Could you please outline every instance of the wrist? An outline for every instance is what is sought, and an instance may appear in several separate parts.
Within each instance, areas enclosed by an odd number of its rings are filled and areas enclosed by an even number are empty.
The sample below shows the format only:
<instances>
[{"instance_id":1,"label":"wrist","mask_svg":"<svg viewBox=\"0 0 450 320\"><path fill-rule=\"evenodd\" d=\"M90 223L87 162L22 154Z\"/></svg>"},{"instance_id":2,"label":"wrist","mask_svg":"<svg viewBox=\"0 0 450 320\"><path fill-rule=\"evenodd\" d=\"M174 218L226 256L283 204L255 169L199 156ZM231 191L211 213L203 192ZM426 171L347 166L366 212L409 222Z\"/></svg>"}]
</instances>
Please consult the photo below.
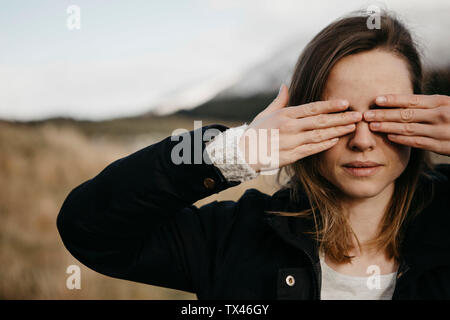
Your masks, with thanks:
<instances>
[{"instance_id":1,"label":"wrist","mask_svg":"<svg viewBox=\"0 0 450 320\"><path fill-rule=\"evenodd\" d=\"M246 139L246 134L244 134L248 131L246 129L241 136L239 138L238 148L239 156L240 159L257 173L259 173L260 169L257 161L253 161L254 159L255 158L250 156L251 148L247 142Z\"/></svg>"},{"instance_id":2,"label":"wrist","mask_svg":"<svg viewBox=\"0 0 450 320\"><path fill-rule=\"evenodd\" d=\"M255 178L259 174L252 167L248 165L244 158L243 154L240 149L241 138L247 127L247 123L239 127L231 128L220 134L207 144L206 150L212 162L222 173L227 180L232 181L246 181Z\"/></svg>"}]
</instances>

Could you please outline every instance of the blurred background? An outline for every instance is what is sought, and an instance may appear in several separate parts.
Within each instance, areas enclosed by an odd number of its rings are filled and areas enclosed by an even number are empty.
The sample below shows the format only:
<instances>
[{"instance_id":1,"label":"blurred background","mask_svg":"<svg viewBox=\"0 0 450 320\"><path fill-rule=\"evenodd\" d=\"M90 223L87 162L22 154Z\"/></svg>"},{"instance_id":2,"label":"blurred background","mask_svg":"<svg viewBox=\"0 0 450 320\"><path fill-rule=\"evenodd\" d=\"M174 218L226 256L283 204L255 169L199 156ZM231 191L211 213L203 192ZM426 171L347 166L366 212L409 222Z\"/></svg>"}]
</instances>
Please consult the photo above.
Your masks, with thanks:
<instances>
[{"instance_id":1,"label":"blurred background","mask_svg":"<svg viewBox=\"0 0 450 320\"><path fill-rule=\"evenodd\" d=\"M282 82L288 84L296 61L303 47L315 34L332 21L348 12L374 5L395 11L413 32L420 46L426 71L427 93L450 94L450 2L446 0L377 1L302 1L172 0L168 1L34 0L0 1L0 182L0 299L197 299L194 294L110 278L85 268L65 250L56 229L56 217L67 194L76 186L95 175L113 161L169 136L177 128L193 129L194 120L201 120L203 125L217 123L232 126L248 123L273 100ZM262 176L256 179L199 201L198 206L213 200L237 200L249 186L271 194L279 188L272 176ZM78 265L81 269L81 289L69 290L66 286L68 265ZM449 162L448 158L432 154L435 162Z\"/></svg>"}]
</instances>

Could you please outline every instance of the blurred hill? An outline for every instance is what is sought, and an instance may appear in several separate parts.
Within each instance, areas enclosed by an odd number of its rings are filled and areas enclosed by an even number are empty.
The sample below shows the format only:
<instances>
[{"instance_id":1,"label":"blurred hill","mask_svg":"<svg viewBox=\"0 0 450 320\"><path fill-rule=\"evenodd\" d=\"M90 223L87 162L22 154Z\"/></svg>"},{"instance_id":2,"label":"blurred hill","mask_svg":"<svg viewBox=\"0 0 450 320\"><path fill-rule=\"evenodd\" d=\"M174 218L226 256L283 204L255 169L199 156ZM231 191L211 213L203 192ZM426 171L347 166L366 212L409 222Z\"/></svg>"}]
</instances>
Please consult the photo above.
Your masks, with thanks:
<instances>
[{"instance_id":1,"label":"blurred hill","mask_svg":"<svg viewBox=\"0 0 450 320\"><path fill-rule=\"evenodd\" d=\"M249 121L256 115L256 110L260 110L262 106L267 105L275 96L282 82L289 83L297 59L304 46L308 42L308 38L303 35L288 40L275 51L261 61L257 61L247 69L225 79L216 79L212 77L202 83L194 83L171 91L164 100L152 107L151 112L156 115L162 115L173 114L181 110L181 115L205 115L212 111L211 116L216 118L233 119ZM184 109L189 111L184 113Z\"/></svg>"},{"instance_id":2,"label":"blurred hill","mask_svg":"<svg viewBox=\"0 0 450 320\"><path fill-rule=\"evenodd\" d=\"M181 110L174 113L177 115L194 118L209 117L216 117L232 121L238 121L250 123L255 116L269 105L276 96L276 92L269 94L260 94L249 97L230 97L218 99L214 99L195 108L190 110Z\"/></svg>"},{"instance_id":3,"label":"blurred hill","mask_svg":"<svg viewBox=\"0 0 450 320\"><path fill-rule=\"evenodd\" d=\"M192 109L177 110L174 114L179 115L199 118L206 117L217 118L250 123L252 119L268 105L275 97L283 79L289 79L285 76L286 70L281 68L282 75L276 75L276 69L269 69L272 73L266 71L273 81L265 85L260 87L260 91L255 90L254 86L246 85L251 88L246 92L238 91L239 83L218 93L214 98ZM446 67L426 70L424 74L424 94L439 94L450 95L450 65ZM255 82L259 82L259 77L253 77ZM287 85L290 81L285 80Z\"/></svg>"}]
</instances>

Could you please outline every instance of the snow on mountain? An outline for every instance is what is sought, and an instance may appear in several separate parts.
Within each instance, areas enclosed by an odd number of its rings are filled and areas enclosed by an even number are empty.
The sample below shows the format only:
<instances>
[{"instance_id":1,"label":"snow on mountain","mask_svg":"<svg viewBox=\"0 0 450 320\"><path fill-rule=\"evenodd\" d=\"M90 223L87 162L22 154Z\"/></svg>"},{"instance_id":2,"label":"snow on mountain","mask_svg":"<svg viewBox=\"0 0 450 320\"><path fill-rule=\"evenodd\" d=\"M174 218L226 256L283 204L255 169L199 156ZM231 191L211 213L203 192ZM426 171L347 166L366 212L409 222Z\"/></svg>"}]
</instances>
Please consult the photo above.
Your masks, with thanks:
<instances>
[{"instance_id":1,"label":"snow on mountain","mask_svg":"<svg viewBox=\"0 0 450 320\"><path fill-rule=\"evenodd\" d=\"M306 42L299 40L294 43L284 46L279 50L270 56L270 58L248 69L236 83L218 93L214 99L221 99L235 97L248 97L262 93L277 91L282 83L289 84L297 60Z\"/></svg>"},{"instance_id":2,"label":"snow on mountain","mask_svg":"<svg viewBox=\"0 0 450 320\"><path fill-rule=\"evenodd\" d=\"M180 88L174 92L167 94L167 98L162 100L151 110L152 114L161 115L169 114L182 109L192 109L208 101L215 100L229 99L235 97L244 98L263 93L278 91L282 82L288 84L297 59L306 43L306 39L301 38L282 47L271 54L269 58L252 66L240 74L232 73L220 78L215 78L205 79L185 88Z\"/></svg>"}]
</instances>

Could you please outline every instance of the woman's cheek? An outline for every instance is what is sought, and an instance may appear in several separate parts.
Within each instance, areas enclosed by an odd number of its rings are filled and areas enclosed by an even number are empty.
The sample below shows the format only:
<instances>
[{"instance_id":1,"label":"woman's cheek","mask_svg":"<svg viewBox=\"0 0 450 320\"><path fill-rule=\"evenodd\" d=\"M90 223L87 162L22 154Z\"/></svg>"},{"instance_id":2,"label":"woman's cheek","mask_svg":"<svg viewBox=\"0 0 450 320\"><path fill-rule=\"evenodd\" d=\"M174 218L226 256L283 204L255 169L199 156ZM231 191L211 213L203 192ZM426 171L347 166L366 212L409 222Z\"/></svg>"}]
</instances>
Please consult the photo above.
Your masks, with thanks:
<instances>
[{"instance_id":1,"label":"woman's cheek","mask_svg":"<svg viewBox=\"0 0 450 320\"><path fill-rule=\"evenodd\" d=\"M395 143L393 143L388 146L390 147L386 149L385 155L386 153L387 155L387 159L392 165L397 166L399 170L403 171L406 167L408 164L411 153L411 147Z\"/></svg>"},{"instance_id":2,"label":"woman's cheek","mask_svg":"<svg viewBox=\"0 0 450 320\"><path fill-rule=\"evenodd\" d=\"M411 147L405 146L400 146L397 152L397 157L400 168L401 172L403 172L406 168L409 162L411 151Z\"/></svg>"},{"instance_id":3,"label":"woman's cheek","mask_svg":"<svg viewBox=\"0 0 450 320\"><path fill-rule=\"evenodd\" d=\"M324 151L319 154L318 155L317 160L319 171L320 174L325 177L331 177L335 175L334 170L336 170L335 166L339 163L337 162L339 159L338 157L340 153L338 150L337 145L335 145L329 149Z\"/></svg>"}]
</instances>

